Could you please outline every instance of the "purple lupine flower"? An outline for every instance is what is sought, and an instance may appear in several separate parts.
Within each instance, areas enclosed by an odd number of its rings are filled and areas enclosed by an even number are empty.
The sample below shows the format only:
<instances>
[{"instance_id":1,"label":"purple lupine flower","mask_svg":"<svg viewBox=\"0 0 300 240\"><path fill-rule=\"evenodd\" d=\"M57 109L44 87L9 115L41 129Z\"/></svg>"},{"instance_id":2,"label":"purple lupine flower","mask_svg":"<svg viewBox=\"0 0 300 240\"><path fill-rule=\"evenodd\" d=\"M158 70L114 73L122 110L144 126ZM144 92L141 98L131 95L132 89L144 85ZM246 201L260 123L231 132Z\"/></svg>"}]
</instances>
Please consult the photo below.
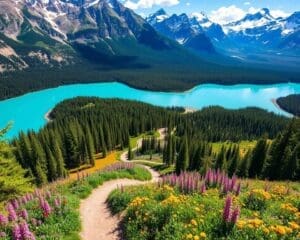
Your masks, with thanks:
<instances>
[{"instance_id":1,"label":"purple lupine flower","mask_svg":"<svg viewBox=\"0 0 300 240\"><path fill-rule=\"evenodd\" d=\"M11 201L11 203L13 206L15 210L19 209L19 203L17 199L15 199Z\"/></svg>"},{"instance_id":2,"label":"purple lupine flower","mask_svg":"<svg viewBox=\"0 0 300 240\"><path fill-rule=\"evenodd\" d=\"M231 217L230 222L234 224L236 223L239 217L240 213L240 209L239 208L235 208L233 212L232 213Z\"/></svg>"},{"instance_id":3,"label":"purple lupine flower","mask_svg":"<svg viewBox=\"0 0 300 240\"><path fill-rule=\"evenodd\" d=\"M12 222L17 220L17 215L15 210L12 204L10 203L8 203L7 208L8 213L8 217L9 221L10 221Z\"/></svg>"},{"instance_id":4,"label":"purple lupine flower","mask_svg":"<svg viewBox=\"0 0 300 240\"><path fill-rule=\"evenodd\" d=\"M28 220L28 213L26 209L22 209L20 212L20 216L25 220Z\"/></svg>"},{"instance_id":5,"label":"purple lupine flower","mask_svg":"<svg viewBox=\"0 0 300 240\"><path fill-rule=\"evenodd\" d=\"M204 182L201 187L200 192L202 195L206 190L206 186Z\"/></svg>"},{"instance_id":6,"label":"purple lupine flower","mask_svg":"<svg viewBox=\"0 0 300 240\"><path fill-rule=\"evenodd\" d=\"M15 224L12 230L12 234L13 240L23 240L22 237L22 235L20 227L18 224Z\"/></svg>"},{"instance_id":7,"label":"purple lupine flower","mask_svg":"<svg viewBox=\"0 0 300 240\"><path fill-rule=\"evenodd\" d=\"M231 219L230 212L231 214L232 200L231 196L228 195L226 198L224 207L223 212L223 220L226 222L230 222Z\"/></svg>"},{"instance_id":8,"label":"purple lupine flower","mask_svg":"<svg viewBox=\"0 0 300 240\"><path fill-rule=\"evenodd\" d=\"M1 214L0 215L0 226L5 226L8 222L8 221L7 217Z\"/></svg>"},{"instance_id":9,"label":"purple lupine flower","mask_svg":"<svg viewBox=\"0 0 300 240\"><path fill-rule=\"evenodd\" d=\"M241 189L241 183L238 183L236 190L236 193L235 193L237 197L240 193Z\"/></svg>"},{"instance_id":10,"label":"purple lupine flower","mask_svg":"<svg viewBox=\"0 0 300 240\"><path fill-rule=\"evenodd\" d=\"M40 200L40 208L41 208L43 212L43 216L46 218L50 215L52 210L47 200L46 200L42 198Z\"/></svg>"},{"instance_id":11,"label":"purple lupine flower","mask_svg":"<svg viewBox=\"0 0 300 240\"><path fill-rule=\"evenodd\" d=\"M51 193L48 189L46 192L46 197L49 199L51 199L52 194Z\"/></svg>"},{"instance_id":12,"label":"purple lupine flower","mask_svg":"<svg viewBox=\"0 0 300 240\"><path fill-rule=\"evenodd\" d=\"M25 222L24 222L20 224L20 229L21 235L23 240L35 240L35 238L33 234L29 229L29 227L27 223Z\"/></svg>"},{"instance_id":13,"label":"purple lupine flower","mask_svg":"<svg viewBox=\"0 0 300 240\"><path fill-rule=\"evenodd\" d=\"M2 238L6 237L6 233L4 232L0 232L0 238Z\"/></svg>"}]
</instances>

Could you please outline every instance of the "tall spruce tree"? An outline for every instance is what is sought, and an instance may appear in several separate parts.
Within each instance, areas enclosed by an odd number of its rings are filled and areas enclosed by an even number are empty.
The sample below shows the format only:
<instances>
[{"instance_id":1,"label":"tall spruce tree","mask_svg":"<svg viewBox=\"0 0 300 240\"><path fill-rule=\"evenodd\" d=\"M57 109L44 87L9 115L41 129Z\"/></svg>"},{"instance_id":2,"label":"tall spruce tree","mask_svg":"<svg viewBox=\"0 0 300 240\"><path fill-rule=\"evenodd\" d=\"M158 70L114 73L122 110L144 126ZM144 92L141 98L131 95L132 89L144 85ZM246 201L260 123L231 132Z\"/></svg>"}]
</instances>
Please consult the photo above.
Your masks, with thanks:
<instances>
[{"instance_id":1,"label":"tall spruce tree","mask_svg":"<svg viewBox=\"0 0 300 240\"><path fill-rule=\"evenodd\" d=\"M267 139L265 138L261 138L257 143L252 152L252 155L250 159L249 174L249 176L250 178L259 177L261 176L263 167L264 166L267 154L268 146Z\"/></svg>"}]
</instances>

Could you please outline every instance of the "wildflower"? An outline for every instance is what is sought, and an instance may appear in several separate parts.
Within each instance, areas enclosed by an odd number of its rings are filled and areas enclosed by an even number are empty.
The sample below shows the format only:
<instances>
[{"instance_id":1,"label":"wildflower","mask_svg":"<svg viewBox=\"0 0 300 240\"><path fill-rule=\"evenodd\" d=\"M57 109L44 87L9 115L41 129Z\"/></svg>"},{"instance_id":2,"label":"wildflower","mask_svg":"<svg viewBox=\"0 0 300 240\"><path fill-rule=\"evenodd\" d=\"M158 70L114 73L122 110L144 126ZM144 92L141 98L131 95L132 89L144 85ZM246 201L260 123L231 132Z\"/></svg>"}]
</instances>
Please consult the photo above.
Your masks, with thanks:
<instances>
[{"instance_id":1,"label":"wildflower","mask_svg":"<svg viewBox=\"0 0 300 240\"><path fill-rule=\"evenodd\" d=\"M22 209L20 213L20 215L23 219L28 220L28 213L26 209Z\"/></svg>"},{"instance_id":2,"label":"wildflower","mask_svg":"<svg viewBox=\"0 0 300 240\"><path fill-rule=\"evenodd\" d=\"M45 218L49 216L51 214L52 210L47 200L41 198L40 201L40 206L43 212L43 214Z\"/></svg>"},{"instance_id":3,"label":"wildflower","mask_svg":"<svg viewBox=\"0 0 300 240\"><path fill-rule=\"evenodd\" d=\"M199 240L200 239L198 235L195 235L194 238L194 240Z\"/></svg>"},{"instance_id":4,"label":"wildflower","mask_svg":"<svg viewBox=\"0 0 300 240\"><path fill-rule=\"evenodd\" d=\"M0 227L3 226L5 226L8 222L8 221L7 217L1 214L0 215Z\"/></svg>"},{"instance_id":5,"label":"wildflower","mask_svg":"<svg viewBox=\"0 0 300 240\"><path fill-rule=\"evenodd\" d=\"M298 208L294 207L292 204L288 203L283 203L285 204L281 204L281 209L285 210L292 213L296 213L298 210Z\"/></svg>"},{"instance_id":6,"label":"wildflower","mask_svg":"<svg viewBox=\"0 0 300 240\"><path fill-rule=\"evenodd\" d=\"M23 239L24 240L35 240L35 238L33 234L29 229L28 224L25 222L24 222L20 224L20 229L21 235Z\"/></svg>"},{"instance_id":7,"label":"wildflower","mask_svg":"<svg viewBox=\"0 0 300 240\"><path fill-rule=\"evenodd\" d=\"M19 203L17 199L15 199L11 201L11 203L13 206L15 210L19 209Z\"/></svg>"},{"instance_id":8,"label":"wildflower","mask_svg":"<svg viewBox=\"0 0 300 240\"><path fill-rule=\"evenodd\" d=\"M15 224L12 230L12 234L13 240L22 240L22 235L20 227L18 224Z\"/></svg>"},{"instance_id":9,"label":"wildflower","mask_svg":"<svg viewBox=\"0 0 300 240\"><path fill-rule=\"evenodd\" d=\"M223 212L223 220L226 222L230 222L230 213L232 204L232 200L231 196L227 195L229 196L226 197L225 204Z\"/></svg>"},{"instance_id":10,"label":"wildflower","mask_svg":"<svg viewBox=\"0 0 300 240\"><path fill-rule=\"evenodd\" d=\"M240 214L240 210L241 209L238 208L234 209L234 210L232 214L230 222L234 224L236 223Z\"/></svg>"},{"instance_id":11,"label":"wildflower","mask_svg":"<svg viewBox=\"0 0 300 240\"><path fill-rule=\"evenodd\" d=\"M200 235L201 238L206 238L207 236L205 232L201 232Z\"/></svg>"},{"instance_id":12,"label":"wildflower","mask_svg":"<svg viewBox=\"0 0 300 240\"><path fill-rule=\"evenodd\" d=\"M246 221L242 220L238 220L236 224L238 228L242 229L242 227L243 229L246 224Z\"/></svg>"},{"instance_id":13,"label":"wildflower","mask_svg":"<svg viewBox=\"0 0 300 240\"><path fill-rule=\"evenodd\" d=\"M298 230L300 227L297 223L293 221L294 222L289 222L289 226L294 230Z\"/></svg>"},{"instance_id":14,"label":"wildflower","mask_svg":"<svg viewBox=\"0 0 300 240\"><path fill-rule=\"evenodd\" d=\"M270 232L268 228L264 227L262 229L265 234L268 235Z\"/></svg>"},{"instance_id":15,"label":"wildflower","mask_svg":"<svg viewBox=\"0 0 300 240\"><path fill-rule=\"evenodd\" d=\"M282 236L288 234L292 233L292 229L291 228L280 225L275 225L277 226L271 226L273 227L269 228L277 234Z\"/></svg>"},{"instance_id":16,"label":"wildflower","mask_svg":"<svg viewBox=\"0 0 300 240\"><path fill-rule=\"evenodd\" d=\"M194 219L192 219L191 222L192 225L197 226L198 224L196 220Z\"/></svg>"},{"instance_id":17,"label":"wildflower","mask_svg":"<svg viewBox=\"0 0 300 240\"><path fill-rule=\"evenodd\" d=\"M10 221L12 222L17 220L17 216L14 206L10 203L8 203L7 208L8 213L8 217L9 221Z\"/></svg>"},{"instance_id":18,"label":"wildflower","mask_svg":"<svg viewBox=\"0 0 300 240\"><path fill-rule=\"evenodd\" d=\"M193 235L191 233L187 235L186 238L188 239L192 239L193 237Z\"/></svg>"}]
</instances>

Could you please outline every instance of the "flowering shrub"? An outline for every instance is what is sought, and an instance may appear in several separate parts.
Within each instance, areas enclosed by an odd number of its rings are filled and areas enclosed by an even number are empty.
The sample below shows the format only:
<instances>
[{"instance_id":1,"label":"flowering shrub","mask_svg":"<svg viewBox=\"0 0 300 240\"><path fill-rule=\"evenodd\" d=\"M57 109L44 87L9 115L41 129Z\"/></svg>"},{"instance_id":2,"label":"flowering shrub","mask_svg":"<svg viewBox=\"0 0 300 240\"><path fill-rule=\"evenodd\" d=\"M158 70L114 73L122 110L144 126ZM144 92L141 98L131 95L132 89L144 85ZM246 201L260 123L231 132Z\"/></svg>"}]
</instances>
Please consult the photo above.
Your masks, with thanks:
<instances>
[{"instance_id":1,"label":"flowering shrub","mask_svg":"<svg viewBox=\"0 0 300 240\"><path fill-rule=\"evenodd\" d=\"M259 211L266 209L268 201L271 197L271 196L269 193L262 189L253 189L249 194L248 192L248 196L245 200L245 206L250 209L252 210Z\"/></svg>"}]
</instances>

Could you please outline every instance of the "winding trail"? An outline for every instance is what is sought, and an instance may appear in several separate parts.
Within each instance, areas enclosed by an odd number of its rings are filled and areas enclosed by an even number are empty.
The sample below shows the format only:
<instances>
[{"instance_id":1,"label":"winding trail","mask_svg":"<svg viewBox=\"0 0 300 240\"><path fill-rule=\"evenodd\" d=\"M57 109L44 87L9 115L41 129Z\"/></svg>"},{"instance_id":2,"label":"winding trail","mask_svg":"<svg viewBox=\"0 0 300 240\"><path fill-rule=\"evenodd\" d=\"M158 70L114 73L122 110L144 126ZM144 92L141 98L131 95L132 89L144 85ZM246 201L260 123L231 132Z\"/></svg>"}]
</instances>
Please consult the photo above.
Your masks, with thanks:
<instances>
[{"instance_id":1,"label":"winding trail","mask_svg":"<svg viewBox=\"0 0 300 240\"><path fill-rule=\"evenodd\" d=\"M102 185L93 191L89 197L81 201L80 208L80 214L82 226L82 230L80 236L82 240L117 240L121 238L121 232L119 228L120 217L112 215L107 205L106 201L110 193L119 186L129 186L145 184L150 183L157 182L159 178L159 173L146 166L144 166L151 174L153 178L149 181L142 181L126 179L119 179L106 182ZM127 152L125 152L120 156L121 161L127 162ZM160 135L159 139L164 139L165 133L165 129L159 129ZM141 138L138 142L137 147L141 144Z\"/></svg>"}]
</instances>

